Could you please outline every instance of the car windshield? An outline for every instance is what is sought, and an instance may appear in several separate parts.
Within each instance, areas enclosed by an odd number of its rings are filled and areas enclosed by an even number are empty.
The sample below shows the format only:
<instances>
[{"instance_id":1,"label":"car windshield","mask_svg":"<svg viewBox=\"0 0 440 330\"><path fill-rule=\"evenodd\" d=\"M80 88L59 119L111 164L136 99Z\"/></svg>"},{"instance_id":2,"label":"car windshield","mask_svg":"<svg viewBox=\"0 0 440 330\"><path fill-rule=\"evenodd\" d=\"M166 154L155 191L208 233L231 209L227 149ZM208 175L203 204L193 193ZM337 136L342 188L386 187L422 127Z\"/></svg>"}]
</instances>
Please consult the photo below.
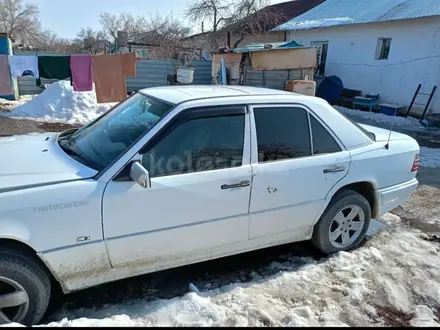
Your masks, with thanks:
<instances>
[{"instance_id":1,"label":"car windshield","mask_svg":"<svg viewBox=\"0 0 440 330\"><path fill-rule=\"evenodd\" d=\"M83 164L99 171L105 168L121 155L127 151L135 142L151 130L157 122L161 120L170 110L174 105L155 99L141 93L137 93L121 103L111 111L95 120L71 134L60 137L58 142L60 146L64 151Z\"/></svg>"}]
</instances>

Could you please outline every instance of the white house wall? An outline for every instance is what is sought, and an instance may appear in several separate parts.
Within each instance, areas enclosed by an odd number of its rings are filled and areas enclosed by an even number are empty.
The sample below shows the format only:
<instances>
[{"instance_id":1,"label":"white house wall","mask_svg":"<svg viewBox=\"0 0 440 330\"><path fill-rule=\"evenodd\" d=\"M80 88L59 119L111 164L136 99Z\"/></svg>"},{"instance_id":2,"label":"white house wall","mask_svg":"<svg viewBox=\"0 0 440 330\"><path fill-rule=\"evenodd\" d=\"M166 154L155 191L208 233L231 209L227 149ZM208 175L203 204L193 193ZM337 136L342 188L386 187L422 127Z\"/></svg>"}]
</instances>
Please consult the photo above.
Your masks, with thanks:
<instances>
[{"instance_id":1,"label":"white house wall","mask_svg":"<svg viewBox=\"0 0 440 330\"><path fill-rule=\"evenodd\" d=\"M346 88L360 90L364 93L368 92L379 93L382 101L404 105L409 105L419 83L423 84L421 92L430 93L434 85L439 85L440 81L440 19L435 17L383 23L352 25L341 27L332 27L319 29L291 31L287 34L289 40L294 40L302 43L308 47L312 41L329 41L325 73L326 76L336 75L341 78ZM392 38L388 60L375 60L378 38ZM434 97L431 107L433 112L440 113L440 89ZM428 101L428 96L419 96L415 102L425 103Z\"/></svg>"}]
</instances>

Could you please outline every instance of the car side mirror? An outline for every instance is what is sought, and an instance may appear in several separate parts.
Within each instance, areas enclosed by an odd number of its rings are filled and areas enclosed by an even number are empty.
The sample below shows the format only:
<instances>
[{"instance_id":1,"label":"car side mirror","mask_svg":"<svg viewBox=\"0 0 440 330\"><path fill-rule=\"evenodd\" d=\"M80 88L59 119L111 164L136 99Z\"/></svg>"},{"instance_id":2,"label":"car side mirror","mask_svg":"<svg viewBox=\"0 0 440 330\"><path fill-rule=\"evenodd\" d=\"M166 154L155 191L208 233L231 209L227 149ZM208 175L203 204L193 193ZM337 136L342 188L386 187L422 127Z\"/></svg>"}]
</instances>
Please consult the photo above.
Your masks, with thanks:
<instances>
[{"instance_id":1,"label":"car side mirror","mask_svg":"<svg viewBox=\"0 0 440 330\"><path fill-rule=\"evenodd\" d=\"M139 162L133 162L130 169L130 175L131 179L145 189L150 188L151 188L151 183L149 173Z\"/></svg>"}]
</instances>

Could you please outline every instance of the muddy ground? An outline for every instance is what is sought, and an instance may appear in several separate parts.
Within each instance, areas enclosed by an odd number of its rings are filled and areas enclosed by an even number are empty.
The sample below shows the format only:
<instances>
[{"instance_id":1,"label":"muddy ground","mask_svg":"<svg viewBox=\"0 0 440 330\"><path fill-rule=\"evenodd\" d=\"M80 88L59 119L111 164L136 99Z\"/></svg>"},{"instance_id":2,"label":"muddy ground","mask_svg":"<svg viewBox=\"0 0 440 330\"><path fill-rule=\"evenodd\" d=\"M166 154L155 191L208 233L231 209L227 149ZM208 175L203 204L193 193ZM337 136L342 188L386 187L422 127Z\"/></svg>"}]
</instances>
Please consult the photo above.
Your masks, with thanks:
<instances>
[{"instance_id":1,"label":"muddy ground","mask_svg":"<svg viewBox=\"0 0 440 330\"><path fill-rule=\"evenodd\" d=\"M257 273L263 276L271 275L267 265L281 258L287 253L295 255L307 255L318 259L322 256L310 246L308 242L277 247L179 268L111 283L64 296L60 295L53 300L47 314L42 321L44 323L56 320L67 310L80 310L89 307L98 307L131 299L141 298L147 300L161 298L169 298L185 294L188 290L188 283L195 283L202 286L213 283L218 287L236 281L247 281ZM417 228L428 234L440 234L440 168L421 168L418 174L420 184L407 203L391 212L400 216L405 225ZM35 132L59 132L76 126L66 124L37 122L29 120L18 120L4 117L0 117L0 136L5 136ZM414 136L421 146L434 147L440 146L439 139L429 136Z\"/></svg>"},{"instance_id":2,"label":"muddy ground","mask_svg":"<svg viewBox=\"0 0 440 330\"><path fill-rule=\"evenodd\" d=\"M73 127L78 127L78 125L73 125L58 123L51 123L34 121L30 120L14 119L6 117L0 117L0 136L7 136L21 134L25 134L33 132L40 132L38 133L47 132L60 132Z\"/></svg>"}]
</instances>

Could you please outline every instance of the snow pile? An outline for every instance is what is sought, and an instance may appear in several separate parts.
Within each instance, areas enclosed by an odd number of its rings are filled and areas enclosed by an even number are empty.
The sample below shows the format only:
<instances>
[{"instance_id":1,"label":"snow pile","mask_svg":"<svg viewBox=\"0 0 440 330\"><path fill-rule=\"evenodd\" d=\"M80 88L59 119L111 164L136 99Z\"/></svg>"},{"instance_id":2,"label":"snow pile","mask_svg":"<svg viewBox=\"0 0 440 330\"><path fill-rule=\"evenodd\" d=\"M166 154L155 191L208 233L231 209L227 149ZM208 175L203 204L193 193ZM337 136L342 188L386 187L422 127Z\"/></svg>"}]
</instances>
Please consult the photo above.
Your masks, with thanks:
<instances>
[{"instance_id":1,"label":"snow pile","mask_svg":"<svg viewBox=\"0 0 440 330\"><path fill-rule=\"evenodd\" d=\"M421 147L420 150L420 166L425 167L433 168L440 167L440 148L433 148Z\"/></svg>"},{"instance_id":2,"label":"snow pile","mask_svg":"<svg viewBox=\"0 0 440 330\"><path fill-rule=\"evenodd\" d=\"M421 234L415 230L409 231L401 226L395 217L387 217L393 228L388 231L382 231L360 248L351 252L342 252L318 261L305 257L288 256L280 262L273 262L269 267L280 271L275 276L265 277L255 273L251 282L230 284L215 290L194 289L182 297L151 302L129 301L119 305L108 305L98 310L83 309L58 316L61 321L48 324L48 326L231 326L360 326L390 325L396 322L408 326L439 326L438 314L440 310L440 250L438 242L421 239Z\"/></svg>"},{"instance_id":3,"label":"snow pile","mask_svg":"<svg viewBox=\"0 0 440 330\"><path fill-rule=\"evenodd\" d=\"M418 119L411 117L406 118L397 116L390 116L380 113L376 113L368 111L364 111L351 109L335 105L334 108L358 123L365 124L373 125L384 128L389 129L394 122L393 130L400 128L405 130L418 131L423 131L426 129L420 124Z\"/></svg>"},{"instance_id":4,"label":"snow pile","mask_svg":"<svg viewBox=\"0 0 440 330\"><path fill-rule=\"evenodd\" d=\"M36 96L30 101L17 107L6 115L10 117L18 117L50 122L60 122L72 124L84 124L89 122L110 109L116 103L108 103L98 104L94 90L89 92L75 92L69 81L58 81L50 85L40 94Z\"/></svg>"}]
</instances>

